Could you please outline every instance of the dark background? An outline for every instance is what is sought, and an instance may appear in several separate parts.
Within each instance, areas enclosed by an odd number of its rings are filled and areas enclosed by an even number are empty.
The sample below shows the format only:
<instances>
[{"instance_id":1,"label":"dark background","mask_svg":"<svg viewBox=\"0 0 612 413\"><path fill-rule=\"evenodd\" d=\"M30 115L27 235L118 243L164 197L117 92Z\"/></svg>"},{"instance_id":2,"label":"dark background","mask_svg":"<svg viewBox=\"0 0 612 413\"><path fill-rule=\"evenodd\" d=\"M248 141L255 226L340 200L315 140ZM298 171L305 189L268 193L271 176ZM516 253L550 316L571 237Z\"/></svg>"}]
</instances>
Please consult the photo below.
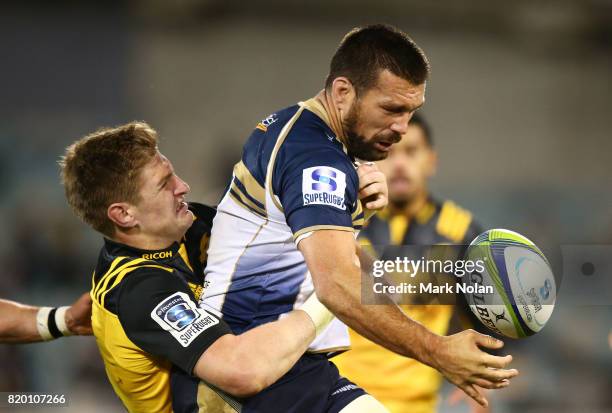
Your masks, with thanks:
<instances>
[{"instance_id":1,"label":"dark background","mask_svg":"<svg viewBox=\"0 0 612 413\"><path fill-rule=\"evenodd\" d=\"M331 56L344 33L355 26L378 22L392 23L407 32L428 54L433 68L423 112L432 123L441 164L433 185L434 193L472 210L483 226L515 229L538 243L553 257L572 255L571 265L556 268L569 283L561 283L558 306L548 326L538 335L512 344L516 367L523 373L507 389L492 396L495 412L612 412L611 303L609 293L595 303L587 298L564 301L564 285L593 286L610 277L609 266L596 263L592 277L581 274L581 251L596 245L602 262L612 255L611 127L612 85L612 3L602 0L566 1L386 1L283 1L233 2L194 0L175 2L161 0L124 2L3 2L0 18L0 268L0 297L42 305L67 304L88 288L101 238L74 217L64 201L56 161L68 144L96 128L144 119L157 129L162 137L161 148L193 190L190 199L216 203L230 175L232 164L238 160L242 143L256 123L273 111L311 97L321 89ZM37 391L65 393L71 400L69 411L109 412L122 410L106 378L93 338L69 338L46 344L19 346L0 345L0 391ZM466 408L441 405L441 412L463 412Z\"/></svg>"}]
</instances>

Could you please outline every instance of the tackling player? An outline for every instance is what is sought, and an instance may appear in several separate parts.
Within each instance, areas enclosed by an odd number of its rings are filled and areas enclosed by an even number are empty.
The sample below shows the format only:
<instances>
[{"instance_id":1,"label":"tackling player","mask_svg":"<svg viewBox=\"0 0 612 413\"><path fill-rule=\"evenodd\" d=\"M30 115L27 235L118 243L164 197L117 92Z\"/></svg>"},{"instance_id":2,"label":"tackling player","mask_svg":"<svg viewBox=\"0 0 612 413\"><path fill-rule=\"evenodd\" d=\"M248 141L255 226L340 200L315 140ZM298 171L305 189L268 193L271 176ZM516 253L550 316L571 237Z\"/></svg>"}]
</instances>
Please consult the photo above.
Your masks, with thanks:
<instances>
[{"instance_id":1,"label":"tackling player","mask_svg":"<svg viewBox=\"0 0 612 413\"><path fill-rule=\"evenodd\" d=\"M399 141L412 115L423 103L429 65L421 49L403 33L389 26L375 25L353 30L346 35L332 59L325 87L316 97L271 114L258 125L245 143L242 158L235 166L231 185L220 203L214 220L206 272L207 287L202 298L203 307L222 315L234 332L239 333L279 318L301 304L313 291L337 317L286 376L269 388L244 402L243 412L292 412L385 411L381 405L339 374L327 356L349 348L349 335L345 323L367 338L403 356L414 358L436 369L480 403L487 404L474 385L492 388L504 387L519 372L505 369L512 356L497 357L482 351L479 347L500 348L503 342L470 330L449 336L439 336L408 317L395 305L366 306L360 303L360 268L356 250L355 233L363 224L366 211L374 206L377 196L363 206L358 198L368 199L372 193L366 176L373 167L365 165L358 169L365 179L361 182L352 161L359 159L371 161L384 159L393 144Z\"/></svg>"},{"instance_id":2,"label":"tackling player","mask_svg":"<svg viewBox=\"0 0 612 413\"><path fill-rule=\"evenodd\" d=\"M93 329L109 380L128 411L146 413L171 412L219 412L226 408L223 390L239 397L252 395L276 380L292 366L315 337L315 329L326 325L332 317L314 296L300 310L292 312L282 319L235 337L224 321L195 305L202 291L203 276L210 226L215 210L204 205L185 202L190 187L176 175L170 162L157 149L157 133L145 123L132 123L113 129L102 129L79 140L67 148L61 163L61 173L67 199L76 214L105 237L92 278L91 297L93 301L92 320ZM200 379L222 391L213 392Z\"/></svg>"},{"instance_id":3,"label":"tackling player","mask_svg":"<svg viewBox=\"0 0 612 413\"><path fill-rule=\"evenodd\" d=\"M57 308L31 306L11 301L0 299L0 343L27 343L52 340L63 336L76 335L91 335L91 301L89 294L85 293L71 306L65 306Z\"/></svg>"},{"instance_id":4,"label":"tackling player","mask_svg":"<svg viewBox=\"0 0 612 413\"><path fill-rule=\"evenodd\" d=\"M435 174L437 157L433 144L430 127L421 116L415 114L411 119L401 141L392 147L387 158L377 164L386 176L389 187L389 204L387 208L373 217L359 235L360 243L376 248L380 246L399 245L468 244L482 231L470 213L450 201L441 201L434 199L428 189L428 179ZM342 374L354 381L380 400L393 413L433 413L436 409L438 393L443 379L435 370L412 359L399 356L350 330L351 350L335 358L334 362ZM412 318L438 334L447 334L453 311L457 311L464 317L461 310L468 307L439 304L425 305L403 305L402 309ZM375 251L379 257L385 251Z\"/></svg>"}]
</instances>

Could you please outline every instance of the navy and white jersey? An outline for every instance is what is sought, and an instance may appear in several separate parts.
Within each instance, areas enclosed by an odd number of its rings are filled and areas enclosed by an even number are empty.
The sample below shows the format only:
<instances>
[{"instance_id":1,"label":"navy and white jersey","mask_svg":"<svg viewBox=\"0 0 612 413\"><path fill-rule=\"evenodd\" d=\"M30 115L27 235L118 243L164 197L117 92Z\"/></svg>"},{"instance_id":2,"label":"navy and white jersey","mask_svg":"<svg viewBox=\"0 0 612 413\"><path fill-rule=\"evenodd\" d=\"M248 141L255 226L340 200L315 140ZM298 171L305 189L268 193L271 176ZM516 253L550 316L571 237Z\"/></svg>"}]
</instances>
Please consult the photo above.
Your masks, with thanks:
<instances>
[{"instance_id":1,"label":"navy and white jersey","mask_svg":"<svg viewBox=\"0 0 612 413\"><path fill-rule=\"evenodd\" d=\"M221 201L214 219L205 274L206 286L200 305L219 313L236 334L276 319L303 303L314 291L313 283L302 254L297 248L299 241L316 230L330 229L354 232L360 229L364 221L364 214L358 196L358 175L345 147L331 128L324 107L313 98L272 114L258 124L244 146L241 161L235 165L231 184ZM336 318L311 346L310 351L327 352L346 349L350 344L346 326Z\"/></svg>"}]
</instances>

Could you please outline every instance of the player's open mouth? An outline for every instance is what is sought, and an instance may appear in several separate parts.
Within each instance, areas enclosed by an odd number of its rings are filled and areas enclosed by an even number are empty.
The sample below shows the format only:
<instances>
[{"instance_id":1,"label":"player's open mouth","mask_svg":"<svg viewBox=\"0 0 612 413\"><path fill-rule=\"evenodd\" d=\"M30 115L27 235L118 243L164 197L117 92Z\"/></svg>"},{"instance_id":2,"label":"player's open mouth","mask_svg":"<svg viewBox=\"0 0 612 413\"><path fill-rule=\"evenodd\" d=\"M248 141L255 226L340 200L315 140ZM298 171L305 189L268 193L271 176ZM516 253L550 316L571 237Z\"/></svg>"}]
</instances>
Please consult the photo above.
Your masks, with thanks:
<instances>
[{"instance_id":1,"label":"player's open mouth","mask_svg":"<svg viewBox=\"0 0 612 413\"><path fill-rule=\"evenodd\" d=\"M375 145L378 150L386 152L389 151L389 150L393 144L392 142L378 141L380 142L376 142Z\"/></svg>"},{"instance_id":2,"label":"player's open mouth","mask_svg":"<svg viewBox=\"0 0 612 413\"><path fill-rule=\"evenodd\" d=\"M408 177L400 176L395 176L397 177L392 177L392 178L388 180L389 184L396 184L403 185L408 184L410 183L410 179L406 178Z\"/></svg>"},{"instance_id":3,"label":"player's open mouth","mask_svg":"<svg viewBox=\"0 0 612 413\"><path fill-rule=\"evenodd\" d=\"M184 212L188 209L188 205L187 202L183 201L182 200L179 204L179 205L176 210L178 214L179 213Z\"/></svg>"}]
</instances>

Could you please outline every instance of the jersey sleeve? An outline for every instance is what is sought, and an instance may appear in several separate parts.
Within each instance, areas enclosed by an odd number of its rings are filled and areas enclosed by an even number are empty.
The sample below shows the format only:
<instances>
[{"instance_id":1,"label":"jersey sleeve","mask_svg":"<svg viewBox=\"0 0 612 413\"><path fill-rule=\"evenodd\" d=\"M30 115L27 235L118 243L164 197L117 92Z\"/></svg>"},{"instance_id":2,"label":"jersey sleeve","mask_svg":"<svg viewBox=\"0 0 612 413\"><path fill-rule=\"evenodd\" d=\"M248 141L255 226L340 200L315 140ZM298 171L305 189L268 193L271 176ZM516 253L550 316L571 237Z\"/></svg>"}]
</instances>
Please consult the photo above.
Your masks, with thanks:
<instances>
[{"instance_id":1,"label":"jersey sleeve","mask_svg":"<svg viewBox=\"0 0 612 413\"><path fill-rule=\"evenodd\" d=\"M189 202L189 208L194 215L195 219L192 225L187 231L185 235L185 243L190 263L192 264L194 272L198 274L203 273L207 260L207 252L211 233L212 225L216 212L216 208L206 205L194 202Z\"/></svg>"},{"instance_id":2,"label":"jersey sleeve","mask_svg":"<svg viewBox=\"0 0 612 413\"><path fill-rule=\"evenodd\" d=\"M352 215L357 208L358 180L357 174L349 158L339 150L324 147L317 149L303 152L290 157L290 159L277 169L278 176L275 176L277 183L275 193L278 197L282 206L287 223L292 230L294 239L305 233L320 229L335 229L349 231L353 230Z\"/></svg>"},{"instance_id":3,"label":"jersey sleeve","mask_svg":"<svg viewBox=\"0 0 612 413\"><path fill-rule=\"evenodd\" d=\"M123 281L118 300L118 316L125 333L132 342L145 351L153 355L165 358L191 375L196 363L205 350L220 337L231 332L228 326L214 315L198 307L188 286L170 271L157 267L144 267L138 269Z\"/></svg>"},{"instance_id":4,"label":"jersey sleeve","mask_svg":"<svg viewBox=\"0 0 612 413\"><path fill-rule=\"evenodd\" d=\"M212 206L207 205L196 202L188 202L189 209L194 213L197 221L201 222L203 226L207 227L210 231L216 212L216 208Z\"/></svg>"}]
</instances>

